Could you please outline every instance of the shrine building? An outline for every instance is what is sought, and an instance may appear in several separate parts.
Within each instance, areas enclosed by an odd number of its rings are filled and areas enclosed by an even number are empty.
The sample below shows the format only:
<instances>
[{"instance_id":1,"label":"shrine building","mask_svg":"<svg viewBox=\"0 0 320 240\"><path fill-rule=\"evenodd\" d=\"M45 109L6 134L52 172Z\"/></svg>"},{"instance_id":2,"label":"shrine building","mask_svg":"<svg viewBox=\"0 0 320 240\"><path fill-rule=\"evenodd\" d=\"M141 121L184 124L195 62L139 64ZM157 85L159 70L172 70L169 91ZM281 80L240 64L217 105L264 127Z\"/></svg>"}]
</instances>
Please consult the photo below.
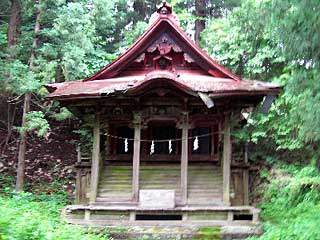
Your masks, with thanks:
<instances>
[{"instance_id":1,"label":"shrine building","mask_svg":"<svg viewBox=\"0 0 320 240\"><path fill-rule=\"evenodd\" d=\"M93 226L138 225L207 226L243 225L254 226L258 224L259 209L249 205L249 178L250 166L247 152L243 144L236 142L231 133L242 127L247 113L262 103L260 108L266 110L281 90L280 86L266 82L246 80L238 76L216 62L189 38L179 25L179 21L168 4L163 2L146 31L129 49L110 64L86 79L46 85L50 93L47 99L56 101L70 110L85 123L92 126L93 145L89 151L80 145L76 167L77 174L75 196L75 204L64 208L65 219L70 223Z\"/></svg>"}]
</instances>

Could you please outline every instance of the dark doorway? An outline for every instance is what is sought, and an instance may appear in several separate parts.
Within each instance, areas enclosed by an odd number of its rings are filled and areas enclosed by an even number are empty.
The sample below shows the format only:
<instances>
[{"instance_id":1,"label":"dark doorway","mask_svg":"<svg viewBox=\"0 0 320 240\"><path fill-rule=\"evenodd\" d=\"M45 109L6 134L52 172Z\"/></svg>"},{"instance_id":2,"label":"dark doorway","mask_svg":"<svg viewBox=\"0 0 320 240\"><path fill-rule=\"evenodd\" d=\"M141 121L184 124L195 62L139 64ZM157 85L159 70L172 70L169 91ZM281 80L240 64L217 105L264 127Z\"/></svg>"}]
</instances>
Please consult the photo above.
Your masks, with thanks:
<instances>
[{"instance_id":1,"label":"dark doorway","mask_svg":"<svg viewBox=\"0 0 320 240\"><path fill-rule=\"evenodd\" d=\"M157 125L155 126L151 126L151 139L154 140L154 150L153 154L175 154L176 152L176 141L171 141L171 143L168 141L161 142L157 142L157 140L165 140L176 139L176 135L177 131L175 127L170 125L166 126L161 126ZM150 143L150 147L151 149L151 145Z\"/></svg>"},{"instance_id":2,"label":"dark doorway","mask_svg":"<svg viewBox=\"0 0 320 240\"><path fill-rule=\"evenodd\" d=\"M197 127L192 130L192 137L193 137L192 141L196 141L195 140L195 137L199 136L198 139L198 148L196 149L192 149L192 154L198 154L209 155L211 152L212 145L211 138L211 128L209 127ZM193 142L192 143L193 146Z\"/></svg>"},{"instance_id":3,"label":"dark doorway","mask_svg":"<svg viewBox=\"0 0 320 240\"><path fill-rule=\"evenodd\" d=\"M121 138L117 139L117 154L132 154L133 152L133 143L132 139L134 138L134 129L130 128L126 126L120 126L122 127L117 127L117 136L118 136ZM127 141L127 145L126 147L126 143Z\"/></svg>"}]
</instances>

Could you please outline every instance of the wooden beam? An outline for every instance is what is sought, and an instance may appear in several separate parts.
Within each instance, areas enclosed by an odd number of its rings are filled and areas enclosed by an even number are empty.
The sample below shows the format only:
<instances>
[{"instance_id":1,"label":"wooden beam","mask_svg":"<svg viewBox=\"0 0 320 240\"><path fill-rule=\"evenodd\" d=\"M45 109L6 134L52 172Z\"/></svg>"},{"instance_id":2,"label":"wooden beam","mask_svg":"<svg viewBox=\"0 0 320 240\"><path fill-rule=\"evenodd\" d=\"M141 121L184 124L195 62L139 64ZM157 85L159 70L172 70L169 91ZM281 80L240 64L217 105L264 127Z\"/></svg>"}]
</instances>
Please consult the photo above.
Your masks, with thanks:
<instances>
[{"instance_id":1,"label":"wooden beam","mask_svg":"<svg viewBox=\"0 0 320 240\"><path fill-rule=\"evenodd\" d=\"M184 113L182 125L182 129L181 154L181 204L186 206L187 202L187 189L188 169L188 132L189 128L188 119L188 113Z\"/></svg>"},{"instance_id":2,"label":"wooden beam","mask_svg":"<svg viewBox=\"0 0 320 240\"><path fill-rule=\"evenodd\" d=\"M81 162L81 150L80 145L77 145L76 149L77 155L77 163L80 164Z\"/></svg>"},{"instance_id":3,"label":"wooden beam","mask_svg":"<svg viewBox=\"0 0 320 240\"><path fill-rule=\"evenodd\" d=\"M140 163L140 154L141 142L140 144L141 136L141 117L139 114L135 114L134 119L133 126L134 124L134 145L133 154L132 183L132 187L133 201L138 203L139 199L139 183Z\"/></svg>"},{"instance_id":4,"label":"wooden beam","mask_svg":"<svg viewBox=\"0 0 320 240\"><path fill-rule=\"evenodd\" d=\"M230 205L230 182L231 162L231 149L230 128L230 113L226 113L225 116L224 123L223 152L223 203L226 205Z\"/></svg>"},{"instance_id":5,"label":"wooden beam","mask_svg":"<svg viewBox=\"0 0 320 240\"><path fill-rule=\"evenodd\" d=\"M95 114L95 118L93 130L93 141L92 158L91 173L90 192L90 203L94 203L96 200L98 184L99 176L100 155L100 118L99 114Z\"/></svg>"}]
</instances>

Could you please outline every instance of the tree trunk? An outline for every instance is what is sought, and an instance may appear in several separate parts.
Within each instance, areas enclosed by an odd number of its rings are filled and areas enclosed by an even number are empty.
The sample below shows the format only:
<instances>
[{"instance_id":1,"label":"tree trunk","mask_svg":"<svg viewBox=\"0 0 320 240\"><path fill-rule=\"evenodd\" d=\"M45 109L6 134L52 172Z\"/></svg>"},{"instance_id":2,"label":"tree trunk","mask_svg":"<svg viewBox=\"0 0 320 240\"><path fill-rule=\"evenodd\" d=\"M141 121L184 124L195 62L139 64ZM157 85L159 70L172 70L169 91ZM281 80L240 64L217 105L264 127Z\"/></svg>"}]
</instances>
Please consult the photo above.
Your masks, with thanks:
<instances>
[{"instance_id":1,"label":"tree trunk","mask_svg":"<svg viewBox=\"0 0 320 240\"><path fill-rule=\"evenodd\" d=\"M20 35L21 15L21 5L20 0L11 0L11 7L10 20L7 35L7 44L8 48L15 46Z\"/></svg>"},{"instance_id":2,"label":"tree trunk","mask_svg":"<svg viewBox=\"0 0 320 240\"><path fill-rule=\"evenodd\" d=\"M195 42L199 45L201 41L201 33L205 28L206 7L206 0L197 0L195 1L196 17L199 19L196 19L195 24Z\"/></svg>"},{"instance_id":3,"label":"tree trunk","mask_svg":"<svg viewBox=\"0 0 320 240\"><path fill-rule=\"evenodd\" d=\"M16 46L18 39L20 35L21 17L21 5L20 0L11 0L10 18L8 27L7 36L7 47L10 53L8 57L7 56L8 60L13 59L15 58L15 54L12 53L14 52L9 50L15 46ZM10 99L11 95L8 91L7 93L5 93L7 96L7 115L8 113L7 120L7 135L4 142L0 144L3 145L1 152L5 151L7 145L11 137L12 129L12 125L13 121L14 117L15 110L15 106L13 107L14 111L11 118L10 103L8 103L8 99ZM9 82L10 80L10 75L8 72L6 75L6 81Z\"/></svg>"},{"instance_id":4,"label":"tree trunk","mask_svg":"<svg viewBox=\"0 0 320 240\"><path fill-rule=\"evenodd\" d=\"M134 0L133 7L135 12L137 13L136 18L133 19L134 24L135 23L139 21L143 21L146 16L147 10L147 3L144 1L140 0L136 0L135 2Z\"/></svg>"},{"instance_id":5,"label":"tree trunk","mask_svg":"<svg viewBox=\"0 0 320 240\"><path fill-rule=\"evenodd\" d=\"M7 135L5 139L3 151L7 148L6 147L9 143L11 136L15 119L16 111L16 105L15 103L11 104L10 101L7 106L8 106L8 108L7 115L8 113L7 120ZM12 108L10 107L12 104Z\"/></svg>"},{"instance_id":6,"label":"tree trunk","mask_svg":"<svg viewBox=\"0 0 320 240\"><path fill-rule=\"evenodd\" d=\"M27 135L25 131L21 131L20 135L19 150L18 161L17 174L16 187L16 191L23 191L24 179L25 164L26 146ZM37 48L38 42L38 34L40 30L40 19L41 13L40 8L41 0L38 1L39 6L36 14L36 18L34 32L34 37L33 42L32 49L29 61L29 70L32 71L34 67L35 53L35 49ZM30 109L31 92L25 93L23 112L22 121L22 125L23 127L26 122L26 116Z\"/></svg>"},{"instance_id":7,"label":"tree trunk","mask_svg":"<svg viewBox=\"0 0 320 240\"><path fill-rule=\"evenodd\" d=\"M26 144L26 134L28 134L24 131L21 131L20 136L19 148L18 161L17 171L16 190L17 192L22 191L23 191L24 181L25 162ZM22 124L23 127L26 122L26 116L29 111L30 107L30 97L31 97L30 93L25 93L24 103L23 109Z\"/></svg>"}]
</instances>

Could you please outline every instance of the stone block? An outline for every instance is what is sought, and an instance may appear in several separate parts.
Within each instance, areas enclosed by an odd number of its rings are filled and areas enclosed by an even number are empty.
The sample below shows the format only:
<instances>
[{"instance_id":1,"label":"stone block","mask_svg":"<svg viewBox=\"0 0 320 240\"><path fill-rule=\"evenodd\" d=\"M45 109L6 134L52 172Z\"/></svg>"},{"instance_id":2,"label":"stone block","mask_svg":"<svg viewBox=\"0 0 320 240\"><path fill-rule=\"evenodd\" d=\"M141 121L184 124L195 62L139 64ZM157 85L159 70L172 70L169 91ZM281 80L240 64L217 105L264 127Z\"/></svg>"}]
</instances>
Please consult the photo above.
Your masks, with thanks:
<instances>
[{"instance_id":1,"label":"stone block","mask_svg":"<svg viewBox=\"0 0 320 240\"><path fill-rule=\"evenodd\" d=\"M175 191L173 190L140 190L139 195L139 206L143 208L150 209L167 209L174 208L175 206Z\"/></svg>"}]
</instances>

